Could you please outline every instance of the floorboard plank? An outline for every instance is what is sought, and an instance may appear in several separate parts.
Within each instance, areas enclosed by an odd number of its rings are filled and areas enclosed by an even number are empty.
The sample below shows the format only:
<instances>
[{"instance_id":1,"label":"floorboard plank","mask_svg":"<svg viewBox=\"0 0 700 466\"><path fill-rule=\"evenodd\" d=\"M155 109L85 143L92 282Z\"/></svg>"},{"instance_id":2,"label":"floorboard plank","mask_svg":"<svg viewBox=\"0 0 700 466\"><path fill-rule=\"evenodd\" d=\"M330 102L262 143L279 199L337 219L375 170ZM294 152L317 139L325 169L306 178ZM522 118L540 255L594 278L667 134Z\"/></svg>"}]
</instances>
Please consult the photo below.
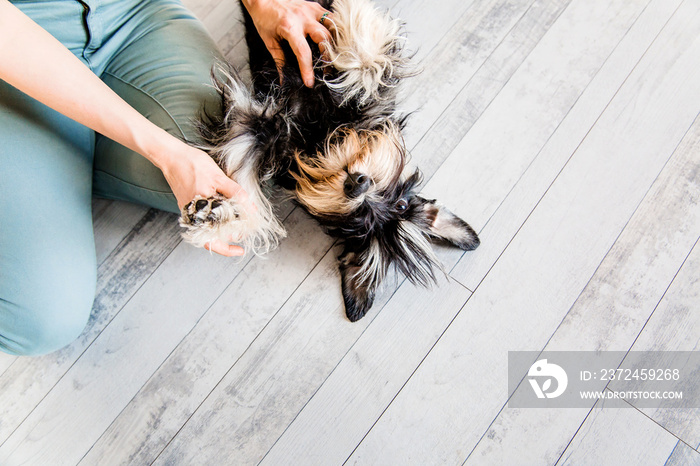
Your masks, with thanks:
<instances>
[{"instance_id":1,"label":"floorboard plank","mask_svg":"<svg viewBox=\"0 0 700 466\"><path fill-rule=\"evenodd\" d=\"M350 459L351 463L402 461L418 462L441 461L452 463L464 459L504 404L500 387L506 388L506 351L542 348L582 291L611 247L697 115L700 108L700 89L697 82L689 86L689 77L700 57L700 42L695 24L700 14L700 5L686 2L663 31L518 234L432 351ZM573 2L560 20L572 10ZM409 427L422 425L419 431Z\"/></svg>"},{"instance_id":2,"label":"floorboard plank","mask_svg":"<svg viewBox=\"0 0 700 466\"><path fill-rule=\"evenodd\" d=\"M0 353L0 377L1 379L3 374L18 358L14 356L4 353Z\"/></svg>"},{"instance_id":3,"label":"floorboard plank","mask_svg":"<svg viewBox=\"0 0 700 466\"><path fill-rule=\"evenodd\" d=\"M647 4L648 0L621 2L571 2L527 58L438 170L425 188L426 194L450 205L456 213L480 230L520 178L552 135Z\"/></svg>"},{"instance_id":4,"label":"floorboard plank","mask_svg":"<svg viewBox=\"0 0 700 466\"><path fill-rule=\"evenodd\" d=\"M304 407L264 459L263 464L271 465L282 464L340 464L344 462L398 392L403 384L425 356L444 330L444 324L453 318L472 294L456 282L441 279L437 288L430 290L416 288L406 281L381 312Z\"/></svg>"},{"instance_id":5,"label":"floorboard plank","mask_svg":"<svg viewBox=\"0 0 700 466\"><path fill-rule=\"evenodd\" d=\"M228 56L235 47L241 43L244 43L244 29L242 26L242 12L238 1L221 1L213 3L213 7L209 13L202 17L202 21L224 56Z\"/></svg>"},{"instance_id":6,"label":"floorboard plank","mask_svg":"<svg viewBox=\"0 0 700 466\"><path fill-rule=\"evenodd\" d=\"M148 212L148 208L143 206L117 201L106 201L101 208L96 209L93 207L93 225L95 240L96 258L98 267L145 216Z\"/></svg>"},{"instance_id":7,"label":"floorboard plank","mask_svg":"<svg viewBox=\"0 0 700 466\"><path fill-rule=\"evenodd\" d=\"M246 266L244 273L237 277L133 399L80 463L84 464L148 464L153 461L230 369L322 257L328 252L333 242L302 210L298 209L284 222L290 235L270 257L256 259ZM261 289L269 290L261 294Z\"/></svg>"},{"instance_id":8,"label":"floorboard plank","mask_svg":"<svg viewBox=\"0 0 700 466\"><path fill-rule=\"evenodd\" d=\"M696 245L667 292L632 347L630 351L698 351L700 344L700 314L697 307L700 302L700 244ZM639 410L686 443L695 447L700 446L700 407L680 409L658 409L644 408ZM683 392L689 397L690 393L697 393L697 381L690 376L696 368L687 367L681 370L685 377L671 389ZM688 169L695 174L696 200L700 189L700 157L696 157L696 164ZM700 224L694 232L700 239ZM685 211L697 210L700 200L695 203L695 208ZM610 383L610 389L615 390L616 383ZM630 400L630 404L637 405L636 400ZM694 150L700 154L700 145ZM628 368L627 364L623 363L622 368Z\"/></svg>"},{"instance_id":9,"label":"floorboard plank","mask_svg":"<svg viewBox=\"0 0 700 466\"><path fill-rule=\"evenodd\" d=\"M408 120L408 125L405 132L406 144L411 150L413 164L420 167L426 178L430 178L449 155L516 71L571 0L560 0L547 2L511 1L476 2L463 16L427 57L421 63L422 74L406 80L402 108L409 112L415 111ZM425 128L430 128L426 135Z\"/></svg>"},{"instance_id":10,"label":"floorboard plank","mask_svg":"<svg viewBox=\"0 0 700 466\"><path fill-rule=\"evenodd\" d=\"M482 244L479 249L464 257L451 272L452 276L471 289L476 288L521 227L537 204L591 129L668 20L682 1L653 0L646 8L601 68L533 162L480 233Z\"/></svg>"},{"instance_id":11,"label":"floorboard plank","mask_svg":"<svg viewBox=\"0 0 700 466\"><path fill-rule=\"evenodd\" d=\"M257 464L304 405L308 398L323 382L370 322L369 316L353 324L342 317L343 307L337 261L338 249L333 247L269 323L164 451L154 464L192 463L213 463L222 457L235 464ZM376 305L380 310L391 295L378 295Z\"/></svg>"},{"instance_id":12,"label":"floorboard plank","mask_svg":"<svg viewBox=\"0 0 700 466\"><path fill-rule=\"evenodd\" d=\"M660 301L700 234L700 188L697 171L700 164L700 118L695 123L621 235L569 312L543 349L549 351L628 351ZM509 464L520 462L553 464L561 454L572 436L589 413L588 409L525 409L503 408L469 457L470 461ZM685 418L687 413L674 411L676 417ZM521 445L530 445L526 450Z\"/></svg>"},{"instance_id":13,"label":"floorboard plank","mask_svg":"<svg viewBox=\"0 0 700 466\"><path fill-rule=\"evenodd\" d=\"M413 59L418 62L430 54L443 37L451 30L464 14L475 8L481 3L487 3L491 0L448 0L440 2L436 2L429 0L409 0L391 1L381 0L376 3L385 9L390 7L390 13L392 17L399 18L405 25L405 30L407 38L407 49L414 53Z\"/></svg>"},{"instance_id":14,"label":"floorboard plank","mask_svg":"<svg viewBox=\"0 0 700 466\"><path fill-rule=\"evenodd\" d=\"M666 461L675 449L678 439L633 408L618 407L611 403L611 407L595 408L564 453L556 465L599 464L614 464L661 465Z\"/></svg>"}]
</instances>

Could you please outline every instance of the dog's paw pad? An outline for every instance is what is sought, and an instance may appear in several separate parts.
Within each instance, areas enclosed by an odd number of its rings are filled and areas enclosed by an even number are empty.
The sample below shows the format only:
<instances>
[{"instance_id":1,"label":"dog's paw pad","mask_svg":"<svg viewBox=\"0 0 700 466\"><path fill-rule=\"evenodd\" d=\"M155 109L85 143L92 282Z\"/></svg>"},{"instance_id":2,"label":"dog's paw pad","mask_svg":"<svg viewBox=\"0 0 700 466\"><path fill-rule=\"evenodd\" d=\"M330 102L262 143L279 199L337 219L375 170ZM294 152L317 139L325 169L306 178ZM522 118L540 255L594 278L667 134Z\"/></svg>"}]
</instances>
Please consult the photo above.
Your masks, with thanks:
<instances>
[{"instance_id":1,"label":"dog's paw pad","mask_svg":"<svg viewBox=\"0 0 700 466\"><path fill-rule=\"evenodd\" d=\"M192 244L201 247L210 242L218 239L224 241L230 240L235 230L233 226L241 220L240 207L231 199L218 195L207 198L198 196L182 208L179 224L187 230L183 234L183 238ZM239 240L236 236L233 240Z\"/></svg>"},{"instance_id":2,"label":"dog's paw pad","mask_svg":"<svg viewBox=\"0 0 700 466\"><path fill-rule=\"evenodd\" d=\"M198 196L189 203L183 207L180 222L182 226L186 227L210 225L216 225L227 221L239 219L239 214L232 201L220 196L206 198Z\"/></svg>"}]
</instances>

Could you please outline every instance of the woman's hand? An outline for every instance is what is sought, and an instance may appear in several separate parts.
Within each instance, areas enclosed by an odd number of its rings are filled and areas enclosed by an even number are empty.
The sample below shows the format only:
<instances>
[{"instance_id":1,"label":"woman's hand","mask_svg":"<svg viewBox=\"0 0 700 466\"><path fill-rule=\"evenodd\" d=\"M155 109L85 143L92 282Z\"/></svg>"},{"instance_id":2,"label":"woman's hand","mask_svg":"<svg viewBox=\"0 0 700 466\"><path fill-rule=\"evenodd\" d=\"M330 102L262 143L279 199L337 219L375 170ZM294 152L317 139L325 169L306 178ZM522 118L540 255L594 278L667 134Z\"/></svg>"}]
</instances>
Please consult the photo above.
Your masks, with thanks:
<instances>
[{"instance_id":1,"label":"woman's hand","mask_svg":"<svg viewBox=\"0 0 700 466\"><path fill-rule=\"evenodd\" d=\"M228 177L224 173L209 155L204 152L176 140L172 140L174 147L168 151L168 156L155 158L161 161L159 165L177 200L180 209L198 196L205 197L212 197L218 193L229 198L235 198L248 209L255 209L242 187ZM217 240L206 245L205 248L213 252L226 256L239 256L245 253L243 248Z\"/></svg>"},{"instance_id":2,"label":"woman's hand","mask_svg":"<svg viewBox=\"0 0 700 466\"><path fill-rule=\"evenodd\" d=\"M318 21L329 12L315 2L300 0L242 0L252 18L257 30L276 63L279 71L284 64L284 55L280 45L280 40L286 40L290 45L299 63L302 79L307 87L313 87L314 81L312 54L305 37L309 36L315 43L320 44L331 39L330 31ZM329 20L324 23L331 24Z\"/></svg>"}]
</instances>

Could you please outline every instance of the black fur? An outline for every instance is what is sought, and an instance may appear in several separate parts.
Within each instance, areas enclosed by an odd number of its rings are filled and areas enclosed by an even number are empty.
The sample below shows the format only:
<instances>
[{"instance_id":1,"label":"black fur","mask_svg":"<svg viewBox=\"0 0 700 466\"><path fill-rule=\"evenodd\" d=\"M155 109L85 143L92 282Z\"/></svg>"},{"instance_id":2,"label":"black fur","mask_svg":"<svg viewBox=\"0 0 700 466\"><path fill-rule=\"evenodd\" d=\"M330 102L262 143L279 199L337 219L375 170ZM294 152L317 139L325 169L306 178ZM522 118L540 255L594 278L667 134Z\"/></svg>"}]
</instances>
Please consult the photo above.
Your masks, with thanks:
<instances>
[{"instance_id":1,"label":"black fur","mask_svg":"<svg viewBox=\"0 0 700 466\"><path fill-rule=\"evenodd\" d=\"M403 129L405 118L396 112L397 85L406 75L399 63L384 78L378 97L360 102L358 96L350 100L325 83L338 78L339 71L323 61L318 46L309 40L315 61L315 85L310 89L303 85L295 55L286 43L282 44L285 55L281 84L277 68L255 28L252 20L243 7L253 86L251 97L257 104L256 111L230 111L240 106L225 84L219 81L225 116L205 118L202 132L211 147L210 154L223 165L225 154L217 149L233 137L249 136L255 144L247 153L248 163L254 163L260 181L271 179L284 188L294 190L305 174L297 162L296 153L304 161L313 162L322 157L329 144L341 143L348 131L364 134L369 131L381 132L391 128ZM378 286L390 266L394 266L411 281L424 286L435 281L435 269L440 267L431 251L425 248L425 239L447 241L465 250L475 249L479 244L478 236L468 224L434 202L416 195L421 178L419 172L405 175L406 150L399 143L391 155L399 168L395 177L385 184L380 192L368 197L350 212L311 212L330 234L341 239L343 251L339 258L343 295L348 319L355 321L364 316L371 306ZM356 198L368 190L364 173L337 173L345 178L343 188L348 198ZM390 48L390 54L401 55L401 43L393 42ZM320 1L325 8L332 9L332 1ZM240 81L234 71L230 71L233 80Z\"/></svg>"}]
</instances>

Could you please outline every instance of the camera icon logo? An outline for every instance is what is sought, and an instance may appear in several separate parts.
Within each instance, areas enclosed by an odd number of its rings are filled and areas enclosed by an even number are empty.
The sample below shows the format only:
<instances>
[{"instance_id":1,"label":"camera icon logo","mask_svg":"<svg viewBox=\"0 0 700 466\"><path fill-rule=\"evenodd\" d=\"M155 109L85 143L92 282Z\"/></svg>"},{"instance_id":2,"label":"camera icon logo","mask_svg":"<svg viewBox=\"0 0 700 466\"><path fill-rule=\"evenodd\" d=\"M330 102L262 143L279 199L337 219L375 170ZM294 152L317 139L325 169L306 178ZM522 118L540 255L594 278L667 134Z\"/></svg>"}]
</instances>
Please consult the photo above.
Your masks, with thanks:
<instances>
[{"instance_id":1,"label":"camera icon logo","mask_svg":"<svg viewBox=\"0 0 700 466\"><path fill-rule=\"evenodd\" d=\"M535 362L530 368L528 372L529 379L528 380L538 398L556 398L563 394L568 384L568 378L566 373L563 368L558 365L552 363L548 363L546 359L542 359ZM556 380L556 389L549 391L552 387L552 380ZM544 379L541 386L537 379Z\"/></svg>"}]
</instances>

